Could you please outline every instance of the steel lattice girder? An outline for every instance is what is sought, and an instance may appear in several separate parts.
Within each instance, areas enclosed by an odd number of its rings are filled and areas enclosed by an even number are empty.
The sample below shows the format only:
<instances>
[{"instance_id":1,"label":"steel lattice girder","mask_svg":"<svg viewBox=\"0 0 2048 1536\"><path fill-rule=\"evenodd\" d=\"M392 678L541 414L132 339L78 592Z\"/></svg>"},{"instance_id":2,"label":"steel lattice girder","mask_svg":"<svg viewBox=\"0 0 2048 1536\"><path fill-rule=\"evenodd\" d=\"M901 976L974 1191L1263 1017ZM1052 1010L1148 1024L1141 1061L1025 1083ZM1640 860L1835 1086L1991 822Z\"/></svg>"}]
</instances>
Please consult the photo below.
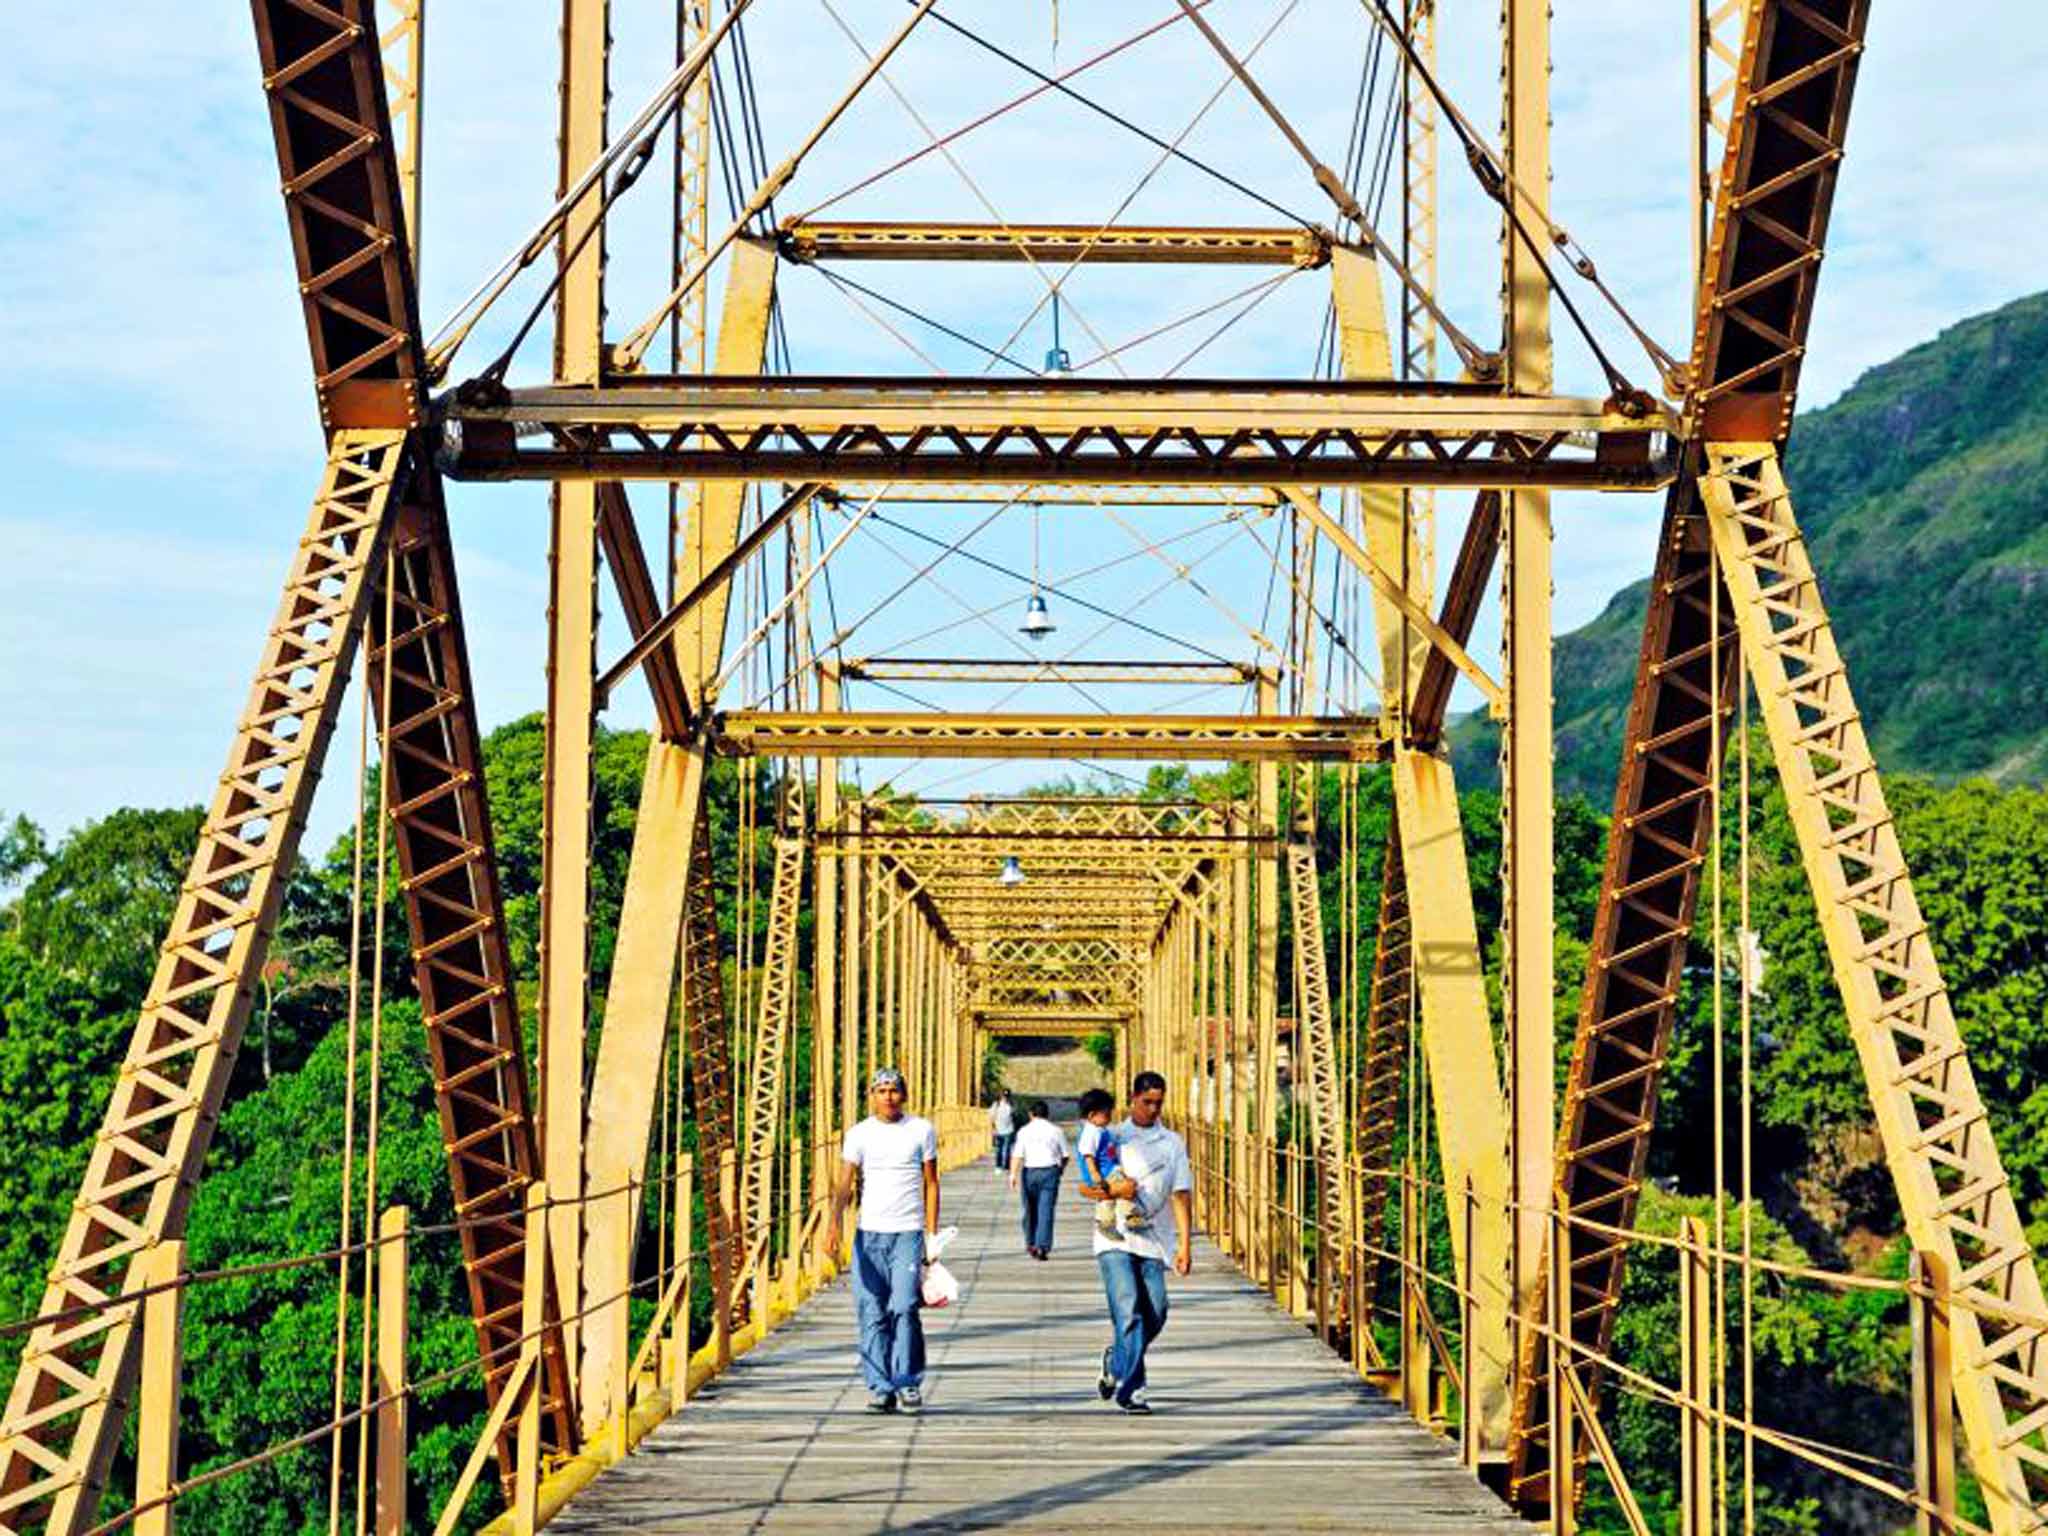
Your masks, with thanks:
<instances>
[{"instance_id":1,"label":"steel lattice girder","mask_svg":"<svg viewBox=\"0 0 2048 1536\"><path fill-rule=\"evenodd\" d=\"M1143 837L1218 831L1225 820L1212 805L1193 801L1140 801L1090 797L1064 798L1030 797L1014 799L979 799L955 802L936 800L868 802L866 812L884 830L946 835L1035 832L1098 836ZM939 815L940 809L958 807L958 815Z\"/></svg>"},{"instance_id":2,"label":"steel lattice girder","mask_svg":"<svg viewBox=\"0 0 2048 1536\"><path fill-rule=\"evenodd\" d=\"M38 1311L46 1319L139 1288L145 1268L131 1261L160 1242L179 1236L228 1084L312 795L335 724L337 702L359 638L408 455L407 435L394 431L337 434L234 740ZM30 1333L11 1389L0 1444L0 1523L19 1530L33 1523L66 1535L89 1527L120 1437L135 1376L137 1308L117 1306L39 1325Z\"/></svg>"},{"instance_id":3,"label":"steel lattice girder","mask_svg":"<svg viewBox=\"0 0 2048 1536\"><path fill-rule=\"evenodd\" d=\"M2048 1301L1942 977L1808 553L1772 444L1709 444L1701 492L1726 588L1814 893L1819 917L1909 1233L1916 1248L1939 1256L1952 1279L1955 1395L1973 1466L1998 1536L2040 1530L2048 1506Z\"/></svg>"},{"instance_id":4,"label":"steel lattice girder","mask_svg":"<svg viewBox=\"0 0 2048 1536\"><path fill-rule=\"evenodd\" d=\"M441 402L444 470L461 479L1025 480L1044 483L1373 484L1642 490L1667 484L1676 470L1667 441L1675 423L1656 410L1631 415L1595 399L1511 397L1480 386L1278 381L1159 384L1042 381L996 386L973 380L787 377L768 383L753 378L651 378L597 388L469 389Z\"/></svg>"},{"instance_id":5,"label":"steel lattice girder","mask_svg":"<svg viewBox=\"0 0 2048 1536\"><path fill-rule=\"evenodd\" d=\"M717 716L715 747L722 754L797 757L1051 758L1157 760L1379 761L1386 749L1373 718L1251 716L951 715L910 712L786 712L740 711Z\"/></svg>"},{"instance_id":6,"label":"steel lattice girder","mask_svg":"<svg viewBox=\"0 0 2048 1536\"><path fill-rule=\"evenodd\" d=\"M1624 744L1606 868L1562 1113L1555 1179L1568 1211L1619 1229L1632 1225L1668 1049L1677 987L1712 825L1708 798L1720 771L1713 720L1729 709L1735 674L1732 633L1709 635L1716 579L1697 487L1684 478L1669 493ZM1867 13L1867 0L1745 0L1743 43L1689 370L1709 421L1755 421L1760 434L1781 435L1789 425L1797 384L1797 351L1772 350L1779 342L1804 344ZM1620 1303L1627 1243L1586 1238L1575 1243L1571 1264L1572 1330L1589 1357L1581 1369L1589 1402L1598 1403L1600 1366ZM1549 1503L1549 1372L1543 1339L1532 1329L1518 1364L1509 1476L1511 1498L1529 1510Z\"/></svg>"},{"instance_id":7,"label":"steel lattice girder","mask_svg":"<svg viewBox=\"0 0 2048 1536\"><path fill-rule=\"evenodd\" d=\"M887 261L1068 262L1085 260L1091 264L1263 265L1314 268L1328 261L1331 238L1326 231L1305 227L1174 227L992 224L876 221L792 221L781 230L781 251L791 261L846 260Z\"/></svg>"}]
</instances>

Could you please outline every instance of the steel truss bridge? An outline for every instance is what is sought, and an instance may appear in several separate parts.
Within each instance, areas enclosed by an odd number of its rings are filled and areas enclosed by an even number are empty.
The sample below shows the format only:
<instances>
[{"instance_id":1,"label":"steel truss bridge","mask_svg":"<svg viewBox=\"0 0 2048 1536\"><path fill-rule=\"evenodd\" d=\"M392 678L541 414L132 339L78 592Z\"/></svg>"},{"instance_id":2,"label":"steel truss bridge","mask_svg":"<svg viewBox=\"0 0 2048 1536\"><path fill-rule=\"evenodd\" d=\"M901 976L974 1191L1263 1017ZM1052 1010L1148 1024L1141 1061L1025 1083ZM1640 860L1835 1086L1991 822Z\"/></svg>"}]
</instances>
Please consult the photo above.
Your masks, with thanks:
<instances>
[{"instance_id":1,"label":"steel truss bridge","mask_svg":"<svg viewBox=\"0 0 2048 1536\"><path fill-rule=\"evenodd\" d=\"M1706 0L1697 9L1700 259L1690 348L1657 349L1549 210L1549 0L1504 0L1502 139L1490 145L1439 88L1430 0L1369 0L1360 15L1388 60L1397 222L1376 229L1349 173L1321 163L1193 0L1161 22L1194 27L1333 207L1303 228L790 220L770 229L764 210L905 39L944 15L921 0L784 163L739 185L735 219L713 228L714 88L750 0L681 8L674 76L630 124L610 114L608 0L563 0L560 202L440 332L425 331L415 282L424 25L417 0L252 0L257 45L328 456L192 863L0 1422L0 1530L170 1530L191 1480L179 1459L182 1236L351 672L366 680L490 1419L446 1510L408 1508L407 1212L379 1208L308 1265L369 1268L376 1320L365 1391L308 1430L378 1531L451 1526L471 1488L496 1486L506 1529L530 1530L603 1490L640 1441L789 1319L846 1261L820 1243L822 1195L873 1064L901 1062L956 1167L979 1155L982 1050L1003 1033L1111 1034L1121 1068L1158 1067L1197 1159L1199 1223L1216 1249L1455 1455L1475 1492L1566 1531L1595 1472L1643 1527L1603 1414L1619 1382L1613 1344L1680 985L1745 686L1771 745L1916 1260L1915 1479L1894 1486L1730 1396L1707 1277L1731 1261L1696 1224L1682 1233L1684 1379L1652 1385L1676 1407L1687 1533L1711 1532L1741 1497L1715 1469L1727 1436L1805 1457L1951 1531L1960 1453L2001 1536L2048 1523L2048 1308L1884 798L1783 467L1865 27L1867 0ZM1018 502L1082 518L1143 505L1283 529L1296 618L1251 658L876 655L792 641L796 676L765 702L723 692L739 654L768 634L808 635L820 511ZM1335 367L1316 378L823 377L768 371L776 284L795 270L905 261L1261 268L1328 287ZM1655 492L1663 512L1590 957L1562 1096L1553 1089L1552 491ZM553 491L538 1064L522 1036L445 485L545 480ZM953 803L851 789L839 763L893 758L1239 764L1220 798L985 795ZM592 735L612 692L645 684L655 716L607 995L590 997ZM1443 727L1461 679L1503 728L1504 970L1495 1017ZM1502 214L1500 333L1482 346L1455 328L1436 290L1437 145L1446 133ZM631 332L606 328L608 213L660 145L674 145L673 291ZM542 383L465 360L477 322L533 268L556 338ZM1555 393L1551 328L1558 309L1641 343L1654 387L1635 387L1603 350L1604 396ZM1315 780L1387 776L1394 810L1383 850L1364 849L1347 810L1340 869L1318 867ZM1247 708L1213 714L1036 708L1048 689L1181 683L1240 689ZM1023 713L850 708L849 690L980 682L1019 690ZM1313 689L1319 644L1372 664L1374 696L1338 709ZM1377 919L1324 932L1323 883L1356 892L1361 857L1385 871ZM771 877L721 893L711 846L738 833L773 840ZM649 558L627 486L671 486L666 550ZM707 785L721 758L742 762L742 827L713 823ZM1439 491L1470 491L1465 536L1436 580ZM715 920L721 898L759 917L734 981ZM1464 648L1493 590L1505 638L1490 668ZM606 571L627 636L599 651L598 588ZM710 1286L713 1336L688 1336L692 1294ZM106 1499L132 1421L134 1486ZM774 584L742 590L770 549L790 556ZM1352 606L1316 599L1322 568Z\"/></svg>"}]
</instances>

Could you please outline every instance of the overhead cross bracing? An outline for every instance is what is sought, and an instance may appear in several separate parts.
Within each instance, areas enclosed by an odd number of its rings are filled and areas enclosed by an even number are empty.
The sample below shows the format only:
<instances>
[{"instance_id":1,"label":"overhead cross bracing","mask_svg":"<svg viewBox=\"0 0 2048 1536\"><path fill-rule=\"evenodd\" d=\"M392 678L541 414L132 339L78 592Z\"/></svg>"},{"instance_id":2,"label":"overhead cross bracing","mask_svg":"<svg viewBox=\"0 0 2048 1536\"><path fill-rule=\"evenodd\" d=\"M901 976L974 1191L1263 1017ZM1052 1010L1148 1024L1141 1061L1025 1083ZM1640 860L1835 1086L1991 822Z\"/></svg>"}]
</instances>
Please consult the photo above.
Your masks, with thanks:
<instances>
[{"instance_id":1,"label":"overhead cross bracing","mask_svg":"<svg viewBox=\"0 0 2048 1536\"><path fill-rule=\"evenodd\" d=\"M424 10L257 0L258 55L328 462L205 829L0 1422L0 1530L90 1531L136 1406L132 1523L159 1532L192 1480L177 1448L180 1293L199 1284L179 1246L354 661L364 657L385 817L444 1143L486 1419L461 1486L496 1486L522 1532L574 1503L657 1423L767 1338L847 1263L821 1241L837 1137L861 1115L866 1074L893 1064L937 1123L949 1178L981 1155L998 1038L1081 1034L1118 1069L1163 1071L1205 1236L1278 1304L1269 1321L1397 1400L1483 1486L1567 1532L1591 1480L1629 1512L1631 1456L1682 1459L1682 1528L1713 1531L1747 1492L1757 1446L1955 1530L1954 1420L1995 1536L2033 1531L2048 1510L2048 1309L1798 524L1792 422L1866 24L1864 0L1706 0L1694 19L1700 232L1691 352L1681 364L1621 302L1642 276L1603 271L1552 200L1548 0L1505 0L1496 113L1444 88L1451 19L1425 0L1369 0L1317 24L1180 0L1149 20L1098 7L1047 62L1031 8L828 6L859 58L764 91L772 5L681 5L646 49L643 14L563 0L555 199L431 335L419 311ZM1912 1248L1913 1281L1855 1276L1917 1317L1914 1479L1839 1457L1741 1387L1715 1295L1750 1259L1693 1223L1666 1244L1635 1227L1701 887L1732 820L1720 774L1746 679L1785 795ZM1581 534L1553 491L1664 492L1651 599L1564 1097L1554 1104L1551 584ZM537 973L520 973L478 746L491 667L463 628L454 481L551 483ZM350 1493L381 1532L407 1527L405 1455L432 1400L407 1360L409 1217L382 1197L331 1249L287 1261L350 1281L375 1221L360 1383L296 1444L325 1444L336 1524ZM643 684L654 723L622 896L592 882L592 753ZM1456 770L1444 744L1455 713L1480 703L1503 732L1498 934L1482 927ZM1655 1382L1617 1344L1626 1273L1653 1246L1685 1277L1679 1378ZM1454 184L1499 223L1475 293L1436 224ZM1673 1445L1615 1445L1616 1390L1659 1393L1675 1413ZM648 198L663 204L652 286L624 254ZM1376 1484L1375 1515L1437 1497L1403 1467ZM1469 647L1497 619L1499 660Z\"/></svg>"}]
</instances>

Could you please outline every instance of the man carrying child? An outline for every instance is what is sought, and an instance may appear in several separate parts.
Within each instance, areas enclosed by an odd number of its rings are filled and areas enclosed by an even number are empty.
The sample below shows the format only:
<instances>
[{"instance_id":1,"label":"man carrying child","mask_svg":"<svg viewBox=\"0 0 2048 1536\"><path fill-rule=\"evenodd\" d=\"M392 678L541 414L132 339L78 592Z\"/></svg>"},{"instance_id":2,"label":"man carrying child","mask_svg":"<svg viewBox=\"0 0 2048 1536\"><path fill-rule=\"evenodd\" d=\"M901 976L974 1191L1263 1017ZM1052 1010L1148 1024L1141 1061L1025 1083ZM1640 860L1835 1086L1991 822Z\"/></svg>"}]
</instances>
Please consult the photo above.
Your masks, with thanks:
<instances>
[{"instance_id":1,"label":"man carrying child","mask_svg":"<svg viewBox=\"0 0 2048 1536\"><path fill-rule=\"evenodd\" d=\"M1104 1351L1097 1391L1130 1415L1152 1412L1146 1393L1145 1353L1166 1323L1168 1308L1166 1266L1170 1259L1176 1274L1192 1272L1192 1177L1183 1139L1160 1122L1167 1084L1160 1074L1145 1070L1133 1079L1128 1118L1108 1133L1115 1143L1117 1171L1102 1169L1100 1141L1094 1153L1102 1182L1082 1185L1083 1196L1105 1204L1127 1200L1132 1208L1107 1232L1098 1224L1092 1241L1110 1312L1113 1340Z\"/></svg>"}]
</instances>

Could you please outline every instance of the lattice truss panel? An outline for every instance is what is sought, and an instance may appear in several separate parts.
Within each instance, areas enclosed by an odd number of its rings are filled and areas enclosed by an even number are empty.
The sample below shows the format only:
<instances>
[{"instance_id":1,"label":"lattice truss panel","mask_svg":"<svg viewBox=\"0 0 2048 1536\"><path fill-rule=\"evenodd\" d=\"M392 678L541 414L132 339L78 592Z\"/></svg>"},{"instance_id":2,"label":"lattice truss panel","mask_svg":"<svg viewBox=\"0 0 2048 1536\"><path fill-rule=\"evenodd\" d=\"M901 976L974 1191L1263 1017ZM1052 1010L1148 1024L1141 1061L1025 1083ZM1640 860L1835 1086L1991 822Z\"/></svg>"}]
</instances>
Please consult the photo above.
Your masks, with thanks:
<instances>
[{"instance_id":1,"label":"lattice truss panel","mask_svg":"<svg viewBox=\"0 0 2048 1536\"><path fill-rule=\"evenodd\" d=\"M716 923L715 886L708 808L700 806L688 877L680 967L680 1009L697 1135L696 1164L704 1170L708 1257L715 1270L731 1277L745 1252L739 1203L725 1204L720 1171L737 1144L726 1006Z\"/></svg>"},{"instance_id":2,"label":"lattice truss panel","mask_svg":"<svg viewBox=\"0 0 2048 1536\"><path fill-rule=\"evenodd\" d=\"M758 1014L752 1058L747 1066L750 1084L746 1126L746 1151L740 1179L743 1192L741 1205L751 1230L757 1235L767 1232L771 1225L769 1164L781 1125L789 1044L794 1016L797 975L797 930L805 844L800 837L777 838Z\"/></svg>"},{"instance_id":3,"label":"lattice truss panel","mask_svg":"<svg viewBox=\"0 0 2048 1536\"><path fill-rule=\"evenodd\" d=\"M400 481L408 470L408 439L400 432L344 432L335 437L259 666L92 1154L0 1426L0 1525L14 1530L87 1524L117 1444L134 1380L137 1305L101 1307L142 1283L134 1258L179 1234L228 1083L325 753Z\"/></svg>"},{"instance_id":4,"label":"lattice truss panel","mask_svg":"<svg viewBox=\"0 0 2048 1536\"><path fill-rule=\"evenodd\" d=\"M1384 861L1374 960L1365 1027L1357 1103L1356 1153L1363 1171L1355 1248L1361 1268L1361 1304L1369 1318L1375 1295L1380 1250L1386 1237L1386 1208L1392 1186L1388 1170L1401 1117L1403 1074L1409 1045L1414 999L1413 963L1405 870L1401 861L1398 829L1390 825Z\"/></svg>"},{"instance_id":5,"label":"lattice truss panel","mask_svg":"<svg viewBox=\"0 0 2048 1536\"><path fill-rule=\"evenodd\" d=\"M1773 445L1712 444L1701 489L1761 710L1777 759L1837 979L1913 1242L1952 1266L1956 1398L1968 1433L1968 1450L2000 1532L2038 1529L2048 1511L2048 1306L1922 915Z\"/></svg>"},{"instance_id":6,"label":"lattice truss panel","mask_svg":"<svg viewBox=\"0 0 2048 1536\"><path fill-rule=\"evenodd\" d=\"M1317 1178L1318 1225L1322 1238L1320 1252L1326 1256L1345 1252L1348 1224L1344 1218L1339 1171L1342 1160L1341 1091L1339 1086L1332 1003L1321 911L1321 894L1312 844L1294 840L1287 846L1288 882L1292 910L1297 991L1298 1030L1306 1073Z\"/></svg>"}]
</instances>

